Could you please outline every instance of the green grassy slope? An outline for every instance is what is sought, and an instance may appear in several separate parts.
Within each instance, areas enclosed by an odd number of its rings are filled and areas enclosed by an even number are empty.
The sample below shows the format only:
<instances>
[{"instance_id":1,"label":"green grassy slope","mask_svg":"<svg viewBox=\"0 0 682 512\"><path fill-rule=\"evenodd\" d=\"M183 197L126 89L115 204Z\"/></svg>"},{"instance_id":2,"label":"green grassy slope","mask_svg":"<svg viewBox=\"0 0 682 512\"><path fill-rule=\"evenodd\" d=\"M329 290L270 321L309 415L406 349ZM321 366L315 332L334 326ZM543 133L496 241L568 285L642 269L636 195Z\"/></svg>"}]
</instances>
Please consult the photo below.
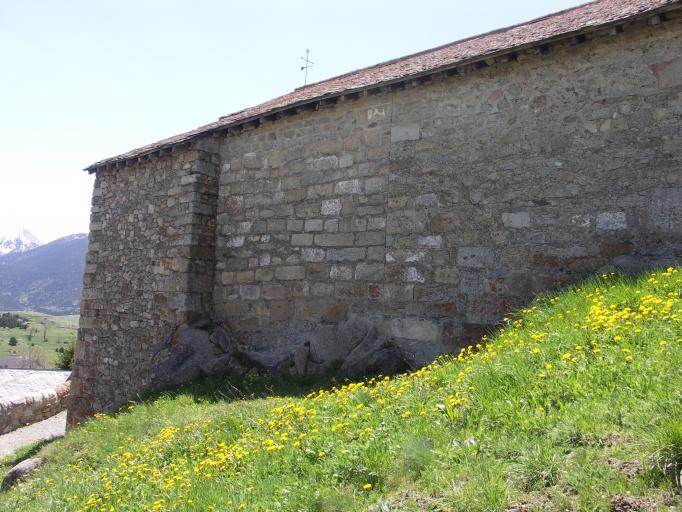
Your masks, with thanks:
<instances>
[{"instance_id":1,"label":"green grassy slope","mask_svg":"<svg viewBox=\"0 0 682 512\"><path fill-rule=\"evenodd\" d=\"M78 315L62 316L55 316L29 311L12 311L12 313L29 319L30 323L28 329L8 328L0 328L0 356L10 355L26 357L33 351L38 353L40 358L44 361L47 368L53 368L57 355L55 350L61 347L66 348L76 341L78 321ZM9 339L14 336L19 343L15 346L9 346ZM28 337L33 334L31 341Z\"/></svg>"},{"instance_id":2,"label":"green grassy slope","mask_svg":"<svg viewBox=\"0 0 682 512\"><path fill-rule=\"evenodd\" d=\"M545 297L507 320L505 328L481 344L415 372L393 378L377 378L302 395L300 387L283 385L265 390L247 382L243 397L226 383L205 382L132 406L113 417L99 417L42 450L49 462L31 479L0 499L0 510L243 510L247 511L424 510L486 511L499 510L637 510L626 506L636 503L646 510L662 510L680 500L675 494L675 477L682 468L682 273L676 268L635 279L606 275L553 297Z\"/></svg>"}]
</instances>

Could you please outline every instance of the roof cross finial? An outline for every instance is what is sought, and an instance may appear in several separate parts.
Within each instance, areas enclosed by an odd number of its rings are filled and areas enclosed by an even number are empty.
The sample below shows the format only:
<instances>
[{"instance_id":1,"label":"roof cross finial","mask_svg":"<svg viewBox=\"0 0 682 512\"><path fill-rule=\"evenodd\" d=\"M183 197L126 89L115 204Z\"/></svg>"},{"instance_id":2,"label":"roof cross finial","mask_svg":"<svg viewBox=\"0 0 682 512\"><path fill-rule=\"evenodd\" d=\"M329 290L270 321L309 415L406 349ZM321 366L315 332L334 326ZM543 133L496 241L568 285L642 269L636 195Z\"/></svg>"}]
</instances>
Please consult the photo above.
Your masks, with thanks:
<instances>
[{"instance_id":1,"label":"roof cross finial","mask_svg":"<svg viewBox=\"0 0 682 512\"><path fill-rule=\"evenodd\" d=\"M305 65L300 68L301 71L305 70L304 81L304 86L307 85L307 79L308 71L309 67L312 67L314 63L313 62L309 60L309 49L306 49L306 56L304 57L300 57L305 63Z\"/></svg>"}]
</instances>

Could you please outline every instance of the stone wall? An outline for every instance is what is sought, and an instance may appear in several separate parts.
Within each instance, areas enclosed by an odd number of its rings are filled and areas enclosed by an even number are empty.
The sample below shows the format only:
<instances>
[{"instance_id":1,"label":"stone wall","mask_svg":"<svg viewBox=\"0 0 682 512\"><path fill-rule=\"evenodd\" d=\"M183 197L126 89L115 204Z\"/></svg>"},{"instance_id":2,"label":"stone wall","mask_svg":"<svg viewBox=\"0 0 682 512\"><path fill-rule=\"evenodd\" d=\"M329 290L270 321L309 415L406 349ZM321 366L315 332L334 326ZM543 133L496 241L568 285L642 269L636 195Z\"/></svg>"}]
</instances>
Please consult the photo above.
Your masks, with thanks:
<instances>
[{"instance_id":1,"label":"stone wall","mask_svg":"<svg viewBox=\"0 0 682 512\"><path fill-rule=\"evenodd\" d=\"M215 226L216 173L215 154L206 150L211 146L209 141L195 147L173 151L154 161L143 161L119 170L98 173L94 187L89 249L86 260L83 295L68 420L71 424L97 411L110 410L135 396L136 392L153 386L151 368L173 348L170 341L176 327L209 308L213 278Z\"/></svg>"},{"instance_id":2,"label":"stone wall","mask_svg":"<svg viewBox=\"0 0 682 512\"><path fill-rule=\"evenodd\" d=\"M278 119L227 137L203 140L182 152L97 175L72 411L102 410L121 404L165 372L178 367L179 356L192 358L193 350L174 329L196 312L212 319L209 330L221 325L220 337L206 335L203 342L272 371L299 376L341 371L346 374L420 364L479 336L509 310L528 303L535 294L609 265L631 270L678 261L682 247L682 197L680 116L682 112L682 29L679 17L653 28L642 23L619 34L554 46L550 52L523 52L506 63L471 66L468 72L438 75ZM202 338L196 329L185 329L193 340Z\"/></svg>"},{"instance_id":3,"label":"stone wall","mask_svg":"<svg viewBox=\"0 0 682 512\"><path fill-rule=\"evenodd\" d=\"M0 397L0 435L8 433L17 429L49 418L66 409L69 398L70 381L66 381L51 388L47 388L20 396L6 397Z\"/></svg>"},{"instance_id":4,"label":"stone wall","mask_svg":"<svg viewBox=\"0 0 682 512\"><path fill-rule=\"evenodd\" d=\"M629 269L672 262L680 250L682 190L680 179L680 63L661 65L681 56L680 25L660 30L645 29L581 44L556 47L550 55L523 56L516 61L385 93L278 120L227 140L220 146L221 168L218 204L217 257L214 315L240 334L246 355L268 367L296 375L324 373L345 360L373 325L376 336L390 340L410 364L420 365L493 327L508 310L527 304L535 294L610 264Z\"/></svg>"}]
</instances>

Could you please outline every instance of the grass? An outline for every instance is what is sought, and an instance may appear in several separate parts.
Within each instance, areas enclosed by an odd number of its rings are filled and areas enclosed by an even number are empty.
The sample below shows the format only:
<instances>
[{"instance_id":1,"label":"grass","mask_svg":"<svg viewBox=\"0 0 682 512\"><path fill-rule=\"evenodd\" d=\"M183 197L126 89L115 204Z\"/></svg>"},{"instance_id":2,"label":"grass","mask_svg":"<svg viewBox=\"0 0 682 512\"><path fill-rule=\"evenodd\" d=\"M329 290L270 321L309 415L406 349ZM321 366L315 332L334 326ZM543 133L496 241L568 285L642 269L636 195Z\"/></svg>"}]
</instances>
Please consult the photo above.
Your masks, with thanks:
<instances>
[{"instance_id":1,"label":"grass","mask_svg":"<svg viewBox=\"0 0 682 512\"><path fill-rule=\"evenodd\" d=\"M300 385L247 379L237 388L225 381L209 380L130 405L114 416L101 416L40 450L48 462L43 468L0 500L1 511L88 510L178 510L294 511L421 510L444 511L548 510L612 510L612 499L622 503L637 499L652 511L679 503L679 473L682 468L682 271L670 269L635 278L604 275L552 297L541 297L528 308L506 319L504 328L476 346L414 372L393 378L381 377L311 391ZM8 467L16 458L1 463Z\"/></svg>"},{"instance_id":2,"label":"grass","mask_svg":"<svg viewBox=\"0 0 682 512\"><path fill-rule=\"evenodd\" d=\"M74 315L64 316L55 316L29 311L11 311L15 314L29 319L29 329L9 328L0 328L0 356L14 356L27 357L31 355L36 356L43 361L46 368L54 368L57 357L56 349L65 348L76 341L78 322L78 316ZM9 346L10 337L15 337L18 342L16 346Z\"/></svg>"}]
</instances>

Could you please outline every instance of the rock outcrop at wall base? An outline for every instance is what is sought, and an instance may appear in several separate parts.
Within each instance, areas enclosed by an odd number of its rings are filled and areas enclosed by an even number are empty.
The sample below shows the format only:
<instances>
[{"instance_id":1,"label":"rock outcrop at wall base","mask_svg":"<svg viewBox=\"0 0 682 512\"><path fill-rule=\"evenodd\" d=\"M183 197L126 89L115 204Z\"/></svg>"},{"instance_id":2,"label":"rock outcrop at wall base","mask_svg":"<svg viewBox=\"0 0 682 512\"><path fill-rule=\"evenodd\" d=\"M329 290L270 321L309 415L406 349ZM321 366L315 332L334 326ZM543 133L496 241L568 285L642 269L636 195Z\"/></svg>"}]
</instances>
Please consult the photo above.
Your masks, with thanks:
<instances>
[{"instance_id":1,"label":"rock outcrop at wall base","mask_svg":"<svg viewBox=\"0 0 682 512\"><path fill-rule=\"evenodd\" d=\"M305 379L330 376L355 378L368 375L390 375L419 367L445 352L445 347L431 346L415 346L413 340L399 338L392 335L399 331L397 324L404 324L404 319L385 322L373 322L365 318L351 317L333 330L321 325L310 324L308 332L272 333L271 342L255 345L248 338L240 340L240 333L235 333L222 326L206 322L180 326L169 341L160 344L151 373L150 389L161 389L181 385L203 376L218 375L238 377L252 370L257 370L271 375Z\"/></svg>"}]
</instances>

